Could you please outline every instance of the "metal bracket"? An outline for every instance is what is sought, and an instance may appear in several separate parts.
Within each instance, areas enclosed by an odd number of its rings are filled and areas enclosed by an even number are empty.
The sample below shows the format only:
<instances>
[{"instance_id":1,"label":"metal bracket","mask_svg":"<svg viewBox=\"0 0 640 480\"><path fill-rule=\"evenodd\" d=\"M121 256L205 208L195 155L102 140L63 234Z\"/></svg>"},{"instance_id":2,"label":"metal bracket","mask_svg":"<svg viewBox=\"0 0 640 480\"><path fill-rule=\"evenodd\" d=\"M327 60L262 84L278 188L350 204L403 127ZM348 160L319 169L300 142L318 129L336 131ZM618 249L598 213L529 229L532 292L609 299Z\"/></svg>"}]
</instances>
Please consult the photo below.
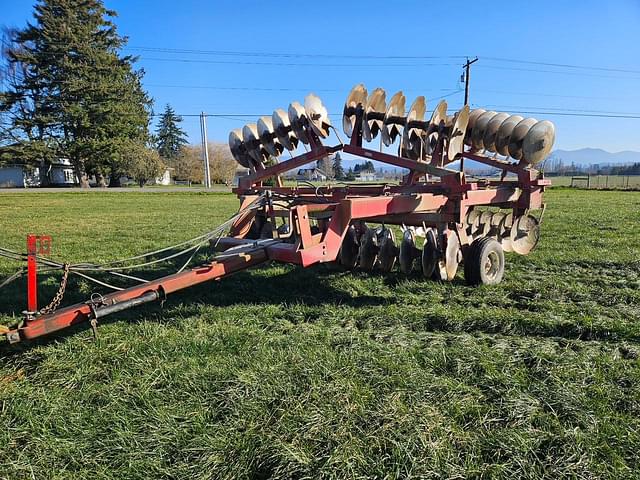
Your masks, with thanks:
<instances>
[{"instance_id":1,"label":"metal bracket","mask_svg":"<svg viewBox=\"0 0 640 480\"><path fill-rule=\"evenodd\" d=\"M19 343L21 340L20 335L18 330L13 330L8 332L7 331L6 335L8 342L11 344Z\"/></svg>"},{"instance_id":2,"label":"metal bracket","mask_svg":"<svg viewBox=\"0 0 640 480\"><path fill-rule=\"evenodd\" d=\"M97 342L98 338L98 329L97 331L98 322L96 318L92 318L90 321L91 328L93 333L94 342Z\"/></svg>"}]
</instances>

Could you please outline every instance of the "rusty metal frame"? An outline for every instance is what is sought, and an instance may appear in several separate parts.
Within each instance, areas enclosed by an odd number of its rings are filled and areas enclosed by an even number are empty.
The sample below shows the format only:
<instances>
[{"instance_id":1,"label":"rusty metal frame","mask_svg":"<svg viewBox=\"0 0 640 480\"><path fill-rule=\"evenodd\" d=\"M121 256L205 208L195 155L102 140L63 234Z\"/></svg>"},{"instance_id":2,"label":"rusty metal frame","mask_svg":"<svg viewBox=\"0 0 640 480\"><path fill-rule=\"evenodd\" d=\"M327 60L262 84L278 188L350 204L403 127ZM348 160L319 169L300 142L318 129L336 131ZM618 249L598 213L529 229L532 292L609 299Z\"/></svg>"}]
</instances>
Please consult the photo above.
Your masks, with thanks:
<instances>
[{"instance_id":1,"label":"rusty metal frame","mask_svg":"<svg viewBox=\"0 0 640 480\"><path fill-rule=\"evenodd\" d=\"M361 122L357 122L350 143L328 147L309 129L309 151L293 158L265 168L261 164L248 176L241 179L237 188L233 189L240 199L241 210L261 195L284 194L296 201L286 213L292 233L280 236L275 228L275 219L286 215L269 201L262 211L250 210L235 221L228 236L216 242L218 248L232 252L234 248L242 248L241 253L228 255L201 266L100 297L100 302L90 301L63 308L51 314L37 315L36 270L37 238L51 238L28 236L28 308L31 313L19 328L6 334L10 341L30 340L87 321L94 322L105 315L156 300L164 300L167 295L206 281L216 280L270 260L307 266L336 260L349 226L354 222L367 221L391 224L436 227L442 236L448 231L458 231L464 249L470 243L462 226L467 212L477 206L492 206L512 209L516 216L530 209L541 208L544 189L551 183L535 170L470 152L464 152L462 156L504 171L501 180L467 181L464 173L442 167L444 143L441 136L431 161L421 161L363 148ZM263 186L264 181L338 151L343 151L357 156L408 169L408 173L400 185L331 185L314 188L304 187L285 187L279 182L273 187ZM257 215L273 221L273 239L266 243L247 238ZM419 181L423 174L437 176L441 181ZM312 232L312 220L321 226L319 233ZM507 172L514 174L516 179L506 179ZM322 196L322 203L318 203L318 195Z\"/></svg>"}]
</instances>

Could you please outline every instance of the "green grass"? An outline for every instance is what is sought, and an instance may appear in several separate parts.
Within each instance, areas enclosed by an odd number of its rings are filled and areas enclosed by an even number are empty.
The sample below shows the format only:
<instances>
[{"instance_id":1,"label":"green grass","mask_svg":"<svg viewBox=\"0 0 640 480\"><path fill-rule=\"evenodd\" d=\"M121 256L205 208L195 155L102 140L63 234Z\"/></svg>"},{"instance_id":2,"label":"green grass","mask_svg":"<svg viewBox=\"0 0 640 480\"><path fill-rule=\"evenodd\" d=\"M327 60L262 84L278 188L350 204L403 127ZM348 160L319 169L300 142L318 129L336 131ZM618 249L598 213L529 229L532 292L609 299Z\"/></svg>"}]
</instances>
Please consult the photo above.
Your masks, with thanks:
<instances>
[{"instance_id":1,"label":"green grass","mask_svg":"<svg viewBox=\"0 0 640 480\"><path fill-rule=\"evenodd\" d=\"M450 285L409 277L347 272L332 264L303 269L275 264L176 294L164 304L114 315L100 324L97 344L88 329L80 329L32 346L0 347L0 478L508 478L640 478L640 221L640 192L594 192L557 189L549 191L540 247L526 258L508 254L506 278L500 286L469 288L460 277ZM0 245L22 249L27 232L52 233L55 253L69 260L110 260L185 239L223 221L238 205L233 196L187 193L0 194ZM25 308L22 284L0 293L0 323L8 323ZM69 301L86 299L92 288L73 279ZM54 292L58 278L45 281L46 296ZM2 263L0 275L12 273L11 265Z\"/></svg>"}]
</instances>

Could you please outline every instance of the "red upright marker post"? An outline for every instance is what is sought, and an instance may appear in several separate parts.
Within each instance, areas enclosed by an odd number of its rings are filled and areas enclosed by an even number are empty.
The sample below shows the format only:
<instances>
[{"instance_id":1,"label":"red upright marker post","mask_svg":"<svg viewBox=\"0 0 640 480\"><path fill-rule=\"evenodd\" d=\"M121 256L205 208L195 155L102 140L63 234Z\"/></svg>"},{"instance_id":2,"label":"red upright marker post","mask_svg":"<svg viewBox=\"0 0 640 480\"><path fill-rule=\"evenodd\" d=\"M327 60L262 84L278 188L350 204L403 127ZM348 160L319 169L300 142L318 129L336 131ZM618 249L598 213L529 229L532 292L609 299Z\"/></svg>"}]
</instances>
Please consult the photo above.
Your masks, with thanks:
<instances>
[{"instance_id":1,"label":"red upright marker post","mask_svg":"<svg viewBox=\"0 0 640 480\"><path fill-rule=\"evenodd\" d=\"M27 264L28 270L27 274L28 304L27 311L34 315L37 310L37 262L36 258L37 254L37 244L38 236L29 234L27 237Z\"/></svg>"}]
</instances>

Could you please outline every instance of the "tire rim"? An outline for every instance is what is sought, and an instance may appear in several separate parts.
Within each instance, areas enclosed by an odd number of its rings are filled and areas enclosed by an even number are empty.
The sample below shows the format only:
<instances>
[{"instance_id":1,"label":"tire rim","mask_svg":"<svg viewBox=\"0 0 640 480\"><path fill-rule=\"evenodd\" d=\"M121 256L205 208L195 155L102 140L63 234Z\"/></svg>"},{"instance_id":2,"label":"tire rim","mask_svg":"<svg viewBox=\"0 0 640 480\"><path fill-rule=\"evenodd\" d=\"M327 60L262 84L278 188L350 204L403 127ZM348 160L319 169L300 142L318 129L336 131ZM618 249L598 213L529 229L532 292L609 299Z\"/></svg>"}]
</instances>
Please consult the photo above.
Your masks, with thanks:
<instances>
[{"instance_id":1,"label":"tire rim","mask_svg":"<svg viewBox=\"0 0 640 480\"><path fill-rule=\"evenodd\" d=\"M485 275L488 279L494 280L497 276L500 269L500 258L497 252L491 251L487 256L487 258L483 266L484 271Z\"/></svg>"}]
</instances>

